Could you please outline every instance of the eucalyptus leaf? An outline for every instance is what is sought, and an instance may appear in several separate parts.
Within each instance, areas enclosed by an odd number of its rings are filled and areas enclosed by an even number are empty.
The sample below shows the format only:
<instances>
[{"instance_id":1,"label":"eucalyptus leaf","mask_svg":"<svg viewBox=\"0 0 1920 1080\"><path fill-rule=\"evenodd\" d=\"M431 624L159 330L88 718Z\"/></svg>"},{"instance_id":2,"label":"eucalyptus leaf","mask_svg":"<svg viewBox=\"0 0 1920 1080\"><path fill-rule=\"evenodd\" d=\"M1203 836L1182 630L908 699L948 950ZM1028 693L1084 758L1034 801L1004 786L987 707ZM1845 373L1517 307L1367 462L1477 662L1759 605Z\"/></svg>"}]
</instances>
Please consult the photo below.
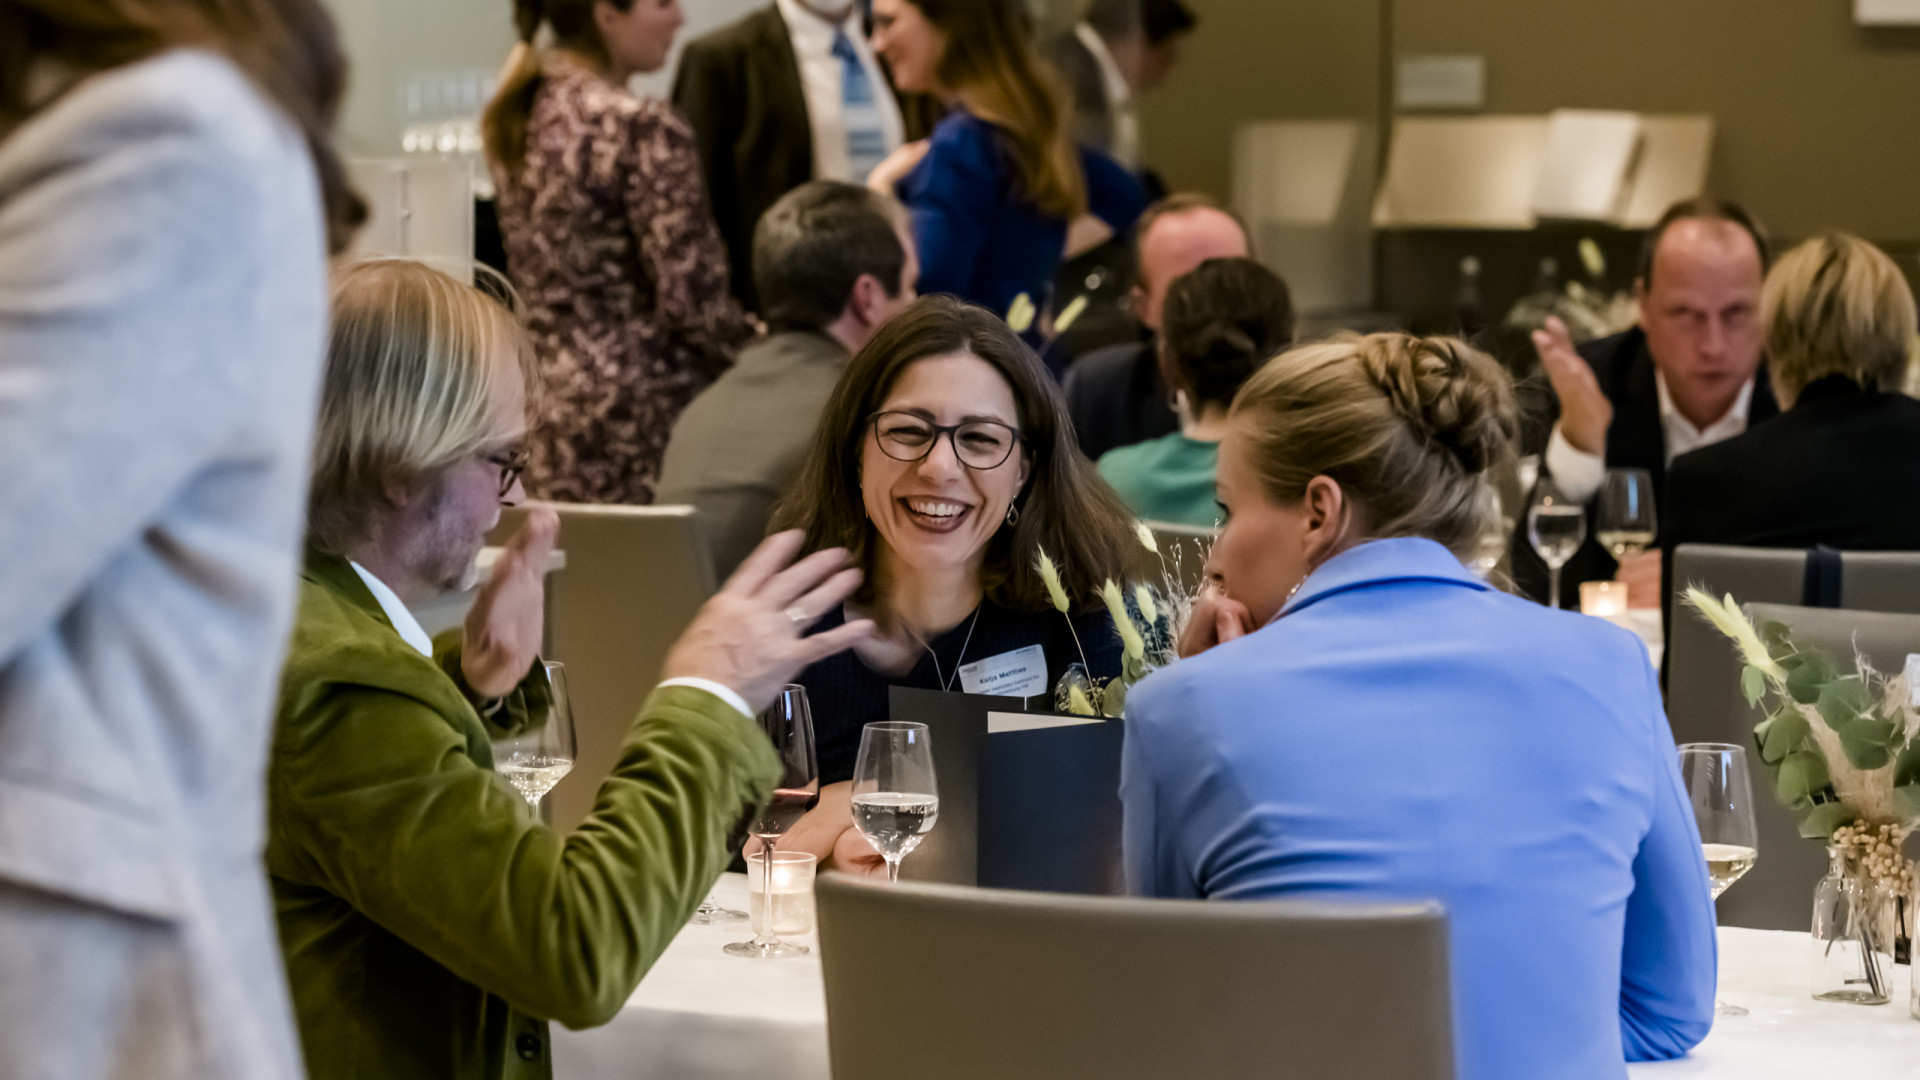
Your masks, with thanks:
<instances>
[{"instance_id":1,"label":"eucalyptus leaf","mask_svg":"<svg viewBox=\"0 0 1920 1080\"><path fill-rule=\"evenodd\" d=\"M1764 674L1756 666L1746 665L1742 673L1741 682L1743 693L1749 707L1757 707L1765 689Z\"/></svg>"},{"instance_id":2,"label":"eucalyptus leaf","mask_svg":"<svg viewBox=\"0 0 1920 1080\"><path fill-rule=\"evenodd\" d=\"M1798 710L1788 709L1774 715L1756 728L1756 735L1763 764L1773 765L1797 749L1811 731L1810 725Z\"/></svg>"},{"instance_id":3,"label":"eucalyptus leaf","mask_svg":"<svg viewBox=\"0 0 1920 1080\"><path fill-rule=\"evenodd\" d=\"M1908 742L1898 755L1894 771L1889 782L1896 788L1911 785L1920 784L1920 737Z\"/></svg>"},{"instance_id":4,"label":"eucalyptus leaf","mask_svg":"<svg viewBox=\"0 0 1920 1080\"><path fill-rule=\"evenodd\" d=\"M1760 624L1758 632L1772 659L1779 661L1797 651L1792 642L1789 628L1781 622L1770 620Z\"/></svg>"},{"instance_id":5,"label":"eucalyptus leaf","mask_svg":"<svg viewBox=\"0 0 1920 1080\"><path fill-rule=\"evenodd\" d=\"M1840 802L1830 802L1811 807L1799 820L1799 835L1804 838L1825 840L1830 839L1835 829L1854 820L1857 815Z\"/></svg>"},{"instance_id":6,"label":"eucalyptus leaf","mask_svg":"<svg viewBox=\"0 0 1920 1080\"><path fill-rule=\"evenodd\" d=\"M1893 745L1898 734L1892 722L1868 716L1858 716L1836 728L1843 749L1850 763L1856 768L1869 771L1885 767L1892 758Z\"/></svg>"},{"instance_id":7,"label":"eucalyptus leaf","mask_svg":"<svg viewBox=\"0 0 1920 1080\"><path fill-rule=\"evenodd\" d=\"M1122 679L1116 678L1107 683L1103 693L1102 712L1106 717L1117 718L1123 716L1127 689L1127 685Z\"/></svg>"},{"instance_id":8,"label":"eucalyptus leaf","mask_svg":"<svg viewBox=\"0 0 1920 1080\"><path fill-rule=\"evenodd\" d=\"M1870 696L1862 680L1857 676L1846 676L1827 683L1818 693L1817 702L1818 711L1829 727L1838 732L1843 732L1872 705Z\"/></svg>"},{"instance_id":9,"label":"eucalyptus leaf","mask_svg":"<svg viewBox=\"0 0 1920 1080\"><path fill-rule=\"evenodd\" d=\"M1831 781L1825 761L1816 753L1800 751L1786 755L1778 766L1775 782L1777 796L1790 810L1799 810L1810 802L1812 795L1825 789Z\"/></svg>"},{"instance_id":10,"label":"eucalyptus leaf","mask_svg":"<svg viewBox=\"0 0 1920 1080\"><path fill-rule=\"evenodd\" d=\"M1903 822L1910 822L1920 819L1920 784L1910 784L1895 787L1892 792L1893 806L1896 813Z\"/></svg>"},{"instance_id":11,"label":"eucalyptus leaf","mask_svg":"<svg viewBox=\"0 0 1920 1080\"><path fill-rule=\"evenodd\" d=\"M1797 664L1791 667L1786 682L1787 690L1796 702L1803 704L1817 704L1824 688L1838 677L1838 672L1830 658L1821 652L1809 651L1802 654Z\"/></svg>"}]
</instances>

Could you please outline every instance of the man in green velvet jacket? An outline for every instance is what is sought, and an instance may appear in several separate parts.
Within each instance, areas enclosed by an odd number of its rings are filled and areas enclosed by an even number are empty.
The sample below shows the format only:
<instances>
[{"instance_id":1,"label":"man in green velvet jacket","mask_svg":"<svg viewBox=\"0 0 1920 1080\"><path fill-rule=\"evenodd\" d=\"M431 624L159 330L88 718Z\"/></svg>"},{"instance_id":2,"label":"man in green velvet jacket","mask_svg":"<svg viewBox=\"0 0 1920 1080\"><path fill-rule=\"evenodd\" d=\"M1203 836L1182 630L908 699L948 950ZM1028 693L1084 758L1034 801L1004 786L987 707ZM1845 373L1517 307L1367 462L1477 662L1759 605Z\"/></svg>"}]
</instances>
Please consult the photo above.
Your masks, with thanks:
<instances>
[{"instance_id":1,"label":"man in green velvet jacket","mask_svg":"<svg viewBox=\"0 0 1920 1080\"><path fill-rule=\"evenodd\" d=\"M552 512L536 512L493 569L464 627L430 644L405 605L462 583L501 504L516 499L529 367L523 337L505 310L469 287L417 264L388 261L350 267L339 279L314 466L307 559L292 645L284 672L269 780L269 871L306 1062L312 1078L549 1078L548 1019L583 1028L611 1020L722 870L778 776L775 755L750 716L803 666L868 632L801 638L803 628L857 585L842 552L823 552L796 563L798 533L770 539L705 607L666 661L667 678L645 703L589 818L571 835L554 834L492 769L490 738L543 719L549 700L539 659L542 571L558 530Z\"/></svg>"}]
</instances>

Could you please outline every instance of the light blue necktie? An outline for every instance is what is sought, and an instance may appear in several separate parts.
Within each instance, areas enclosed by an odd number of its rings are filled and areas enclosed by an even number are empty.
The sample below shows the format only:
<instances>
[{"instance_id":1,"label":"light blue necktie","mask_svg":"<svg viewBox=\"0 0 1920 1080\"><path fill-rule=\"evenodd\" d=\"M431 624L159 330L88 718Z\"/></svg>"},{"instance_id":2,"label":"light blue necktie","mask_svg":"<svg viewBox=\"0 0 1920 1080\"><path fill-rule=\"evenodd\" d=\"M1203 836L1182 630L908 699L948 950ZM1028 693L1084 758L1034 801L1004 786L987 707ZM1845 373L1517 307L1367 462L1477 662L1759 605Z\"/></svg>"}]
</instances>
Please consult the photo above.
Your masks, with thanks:
<instances>
[{"instance_id":1,"label":"light blue necktie","mask_svg":"<svg viewBox=\"0 0 1920 1080\"><path fill-rule=\"evenodd\" d=\"M886 131L871 79L845 32L836 31L831 53L842 65L841 85L842 119L847 138L851 181L863 184L868 175L888 154Z\"/></svg>"}]
</instances>

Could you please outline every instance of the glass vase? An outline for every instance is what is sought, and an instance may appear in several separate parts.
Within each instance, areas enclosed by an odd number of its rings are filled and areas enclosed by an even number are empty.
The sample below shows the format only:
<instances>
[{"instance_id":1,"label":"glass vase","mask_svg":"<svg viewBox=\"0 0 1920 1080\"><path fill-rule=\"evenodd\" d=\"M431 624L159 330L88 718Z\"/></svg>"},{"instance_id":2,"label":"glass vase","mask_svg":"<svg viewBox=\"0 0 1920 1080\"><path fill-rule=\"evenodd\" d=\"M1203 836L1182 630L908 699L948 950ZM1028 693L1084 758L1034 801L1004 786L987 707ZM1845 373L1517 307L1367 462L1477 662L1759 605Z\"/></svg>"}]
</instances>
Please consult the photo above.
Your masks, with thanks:
<instances>
[{"instance_id":1,"label":"glass vase","mask_svg":"<svg viewBox=\"0 0 1920 1080\"><path fill-rule=\"evenodd\" d=\"M1895 894L1845 858L1844 848L1829 847L1830 872L1816 887L1812 924L1812 995L1815 999L1869 1005L1889 1002L1894 968Z\"/></svg>"}]
</instances>

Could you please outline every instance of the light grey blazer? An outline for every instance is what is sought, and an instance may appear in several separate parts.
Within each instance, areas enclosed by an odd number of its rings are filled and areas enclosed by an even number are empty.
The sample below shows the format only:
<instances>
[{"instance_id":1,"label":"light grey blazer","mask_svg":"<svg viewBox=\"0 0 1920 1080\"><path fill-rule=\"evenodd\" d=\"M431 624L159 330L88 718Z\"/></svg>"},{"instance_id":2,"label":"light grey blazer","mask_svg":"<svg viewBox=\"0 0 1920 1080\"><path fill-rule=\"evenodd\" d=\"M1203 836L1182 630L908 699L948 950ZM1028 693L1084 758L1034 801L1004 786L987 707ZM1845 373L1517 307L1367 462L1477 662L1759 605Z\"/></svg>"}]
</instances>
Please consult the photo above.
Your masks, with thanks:
<instances>
[{"instance_id":1,"label":"light grey blazer","mask_svg":"<svg viewBox=\"0 0 1920 1080\"><path fill-rule=\"evenodd\" d=\"M692 504L698 509L699 530L708 546L719 581L725 579L765 536L773 509L796 480L825 407L850 357L836 340L820 332L790 331L777 333L744 349L734 365L684 409L671 435L655 497L656 504Z\"/></svg>"},{"instance_id":2,"label":"light grey blazer","mask_svg":"<svg viewBox=\"0 0 1920 1080\"><path fill-rule=\"evenodd\" d=\"M180 1077L278 1080L301 1072L261 860L271 700L292 615L312 424L325 331L325 244L315 172L301 136L228 62L203 52L177 51L85 79L0 142L0 1062L8 1078Z\"/></svg>"}]
</instances>

